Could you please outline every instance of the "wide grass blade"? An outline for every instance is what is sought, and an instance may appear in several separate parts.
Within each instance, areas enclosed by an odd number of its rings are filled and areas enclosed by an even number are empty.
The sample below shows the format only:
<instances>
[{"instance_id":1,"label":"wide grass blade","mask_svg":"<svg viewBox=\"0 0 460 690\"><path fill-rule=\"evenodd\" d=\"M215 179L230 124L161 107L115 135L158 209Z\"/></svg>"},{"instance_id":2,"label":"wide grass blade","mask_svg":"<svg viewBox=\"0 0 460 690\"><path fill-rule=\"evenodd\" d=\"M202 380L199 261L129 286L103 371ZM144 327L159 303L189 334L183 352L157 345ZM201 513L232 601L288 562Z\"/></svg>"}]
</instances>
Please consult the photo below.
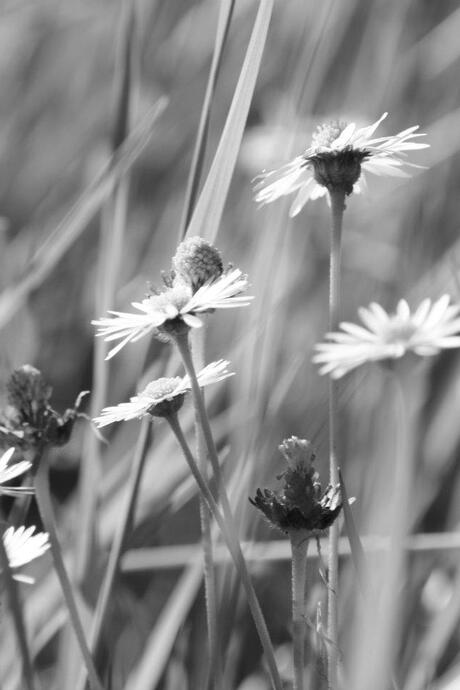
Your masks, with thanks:
<instances>
[{"instance_id":1,"label":"wide grass blade","mask_svg":"<svg viewBox=\"0 0 460 690\"><path fill-rule=\"evenodd\" d=\"M183 239L194 208L201 178L207 142L211 109L217 80L221 65L223 52L227 39L233 11L235 0L226 0L221 2L219 13L217 30L211 67L201 114L188 181L186 195L179 233L179 240Z\"/></svg>"},{"instance_id":2,"label":"wide grass blade","mask_svg":"<svg viewBox=\"0 0 460 690\"><path fill-rule=\"evenodd\" d=\"M240 146L262 58L273 8L273 0L261 0L246 54L229 112L214 160L187 230L188 236L199 235L213 242L217 234Z\"/></svg>"}]
</instances>

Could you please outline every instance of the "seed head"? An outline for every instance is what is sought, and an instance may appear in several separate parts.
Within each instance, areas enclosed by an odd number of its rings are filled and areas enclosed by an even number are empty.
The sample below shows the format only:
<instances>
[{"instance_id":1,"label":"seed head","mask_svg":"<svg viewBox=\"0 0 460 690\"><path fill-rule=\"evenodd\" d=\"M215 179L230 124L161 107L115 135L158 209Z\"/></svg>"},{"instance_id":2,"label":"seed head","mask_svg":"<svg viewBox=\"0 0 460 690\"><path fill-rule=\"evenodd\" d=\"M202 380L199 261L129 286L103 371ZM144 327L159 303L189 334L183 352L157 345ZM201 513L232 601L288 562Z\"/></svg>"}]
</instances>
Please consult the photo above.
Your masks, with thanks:
<instances>
[{"instance_id":1,"label":"seed head","mask_svg":"<svg viewBox=\"0 0 460 690\"><path fill-rule=\"evenodd\" d=\"M316 456L313 450L312 444L308 440L300 439L295 436L289 437L291 438L286 439L279 445L279 449L286 460L290 468L294 470L297 466L304 467L307 471L315 459Z\"/></svg>"},{"instance_id":2,"label":"seed head","mask_svg":"<svg viewBox=\"0 0 460 690\"><path fill-rule=\"evenodd\" d=\"M7 393L7 407L1 414L1 421L0 432L6 442L12 446L20 447L24 449L47 445L60 446L65 444L69 441L75 419L78 415L78 402L73 409L68 409L62 416L53 409L50 403L53 388L48 384L40 371L31 365L24 365L14 371L6 385ZM78 401L82 398L80 394Z\"/></svg>"},{"instance_id":3,"label":"seed head","mask_svg":"<svg viewBox=\"0 0 460 690\"><path fill-rule=\"evenodd\" d=\"M172 260L173 269L176 275L176 278L190 285L194 293L203 285L209 281L219 278L223 272L223 262L219 251L212 245L204 239L198 236L194 236L185 240L180 243Z\"/></svg>"},{"instance_id":4,"label":"seed head","mask_svg":"<svg viewBox=\"0 0 460 690\"><path fill-rule=\"evenodd\" d=\"M282 490L277 492L267 489L258 489L254 499L249 499L251 503L264 513L272 525L289 534L301 530L307 532L309 536L314 536L331 525L339 514L341 507L341 502L339 486L328 486L323 494L319 476L313 466L315 455L309 441L291 437L279 446L288 464L288 468L278 479L283 479L284 483Z\"/></svg>"}]
</instances>

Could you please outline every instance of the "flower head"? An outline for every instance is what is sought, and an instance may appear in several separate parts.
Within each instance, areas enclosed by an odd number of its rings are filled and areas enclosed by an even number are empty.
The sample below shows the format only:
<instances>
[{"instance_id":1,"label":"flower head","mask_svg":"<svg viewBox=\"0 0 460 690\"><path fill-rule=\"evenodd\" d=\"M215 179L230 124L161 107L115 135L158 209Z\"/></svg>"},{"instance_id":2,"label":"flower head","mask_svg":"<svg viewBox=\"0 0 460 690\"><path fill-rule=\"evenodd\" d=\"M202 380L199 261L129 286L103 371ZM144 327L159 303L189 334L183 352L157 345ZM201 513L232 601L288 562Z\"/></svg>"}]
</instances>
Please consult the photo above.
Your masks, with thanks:
<instances>
[{"instance_id":1,"label":"flower head","mask_svg":"<svg viewBox=\"0 0 460 690\"><path fill-rule=\"evenodd\" d=\"M27 461L21 461L9 466L9 463L15 451L14 446L4 453L0 458L0 494L14 496L25 493L33 493L33 489L24 487L20 487L2 486L7 482L14 478L19 476L31 468L32 464Z\"/></svg>"},{"instance_id":2,"label":"flower head","mask_svg":"<svg viewBox=\"0 0 460 690\"><path fill-rule=\"evenodd\" d=\"M103 409L101 415L93 420L99 428L118 421L126 421L148 415L160 417L166 417L177 412L183 404L185 394L191 390L191 383L188 375L183 377L161 378L148 384L146 388L137 395L131 398L129 402L109 407ZM208 365L196 375L201 388L234 375L226 370L230 362L223 360L219 360Z\"/></svg>"},{"instance_id":3,"label":"flower head","mask_svg":"<svg viewBox=\"0 0 460 690\"><path fill-rule=\"evenodd\" d=\"M108 354L107 359L113 358L128 342L135 342L144 336L155 331L164 334L178 334L194 327L202 327L202 321L195 315L219 309L247 306L253 297L241 296L248 286L247 277L238 269L233 269L216 278L209 279L196 290L189 284L181 280L175 280L171 287L166 287L161 293L152 295L140 302L133 302L132 306L141 313L130 313L114 311L109 312L112 316L93 321L98 328L96 335L103 337L107 341L120 341Z\"/></svg>"},{"instance_id":4,"label":"flower head","mask_svg":"<svg viewBox=\"0 0 460 690\"><path fill-rule=\"evenodd\" d=\"M338 189L348 195L354 192L359 193L365 185L365 172L398 177L409 177L405 167L421 167L407 161L407 151L427 148L428 144L410 141L425 134L417 133L418 126L411 127L395 135L377 138L372 138L379 124L387 117L386 112L374 124L358 129L355 123L333 122L320 125L313 135L311 146L302 154L279 169L263 175L256 187L255 201L262 203L269 203L283 196L298 192L290 210L290 216L295 217L309 200L314 200Z\"/></svg>"},{"instance_id":5,"label":"flower head","mask_svg":"<svg viewBox=\"0 0 460 690\"><path fill-rule=\"evenodd\" d=\"M201 287L209 281L218 279L223 274L223 264L220 252L206 240L198 236L193 236L180 243L172 260L172 266L176 280L181 280L190 286L194 293Z\"/></svg>"},{"instance_id":6,"label":"flower head","mask_svg":"<svg viewBox=\"0 0 460 690\"><path fill-rule=\"evenodd\" d=\"M78 415L78 408L84 393L79 395L73 409L67 409L62 416L53 409L50 403L52 388L46 381L42 373L32 365L24 365L13 371L7 385L7 407L2 413L0 431L9 444L26 448L35 448L40 445L48 445L61 446L69 441L75 419Z\"/></svg>"},{"instance_id":7,"label":"flower head","mask_svg":"<svg viewBox=\"0 0 460 690\"><path fill-rule=\"evenodd\" d=\"M379 304L371 303L368 308L361 308L358 313L365 327L346 322L340 324L341 331L327 334L328 342L316 346L317 353L312 360L321 365L320 374L328 374L337 379L364 363L388 359L398 359L410 351L420 356L429 356L436 355L443 349L460 347L460 306L451 304L449 296L445 295L432 304L431 299L425 299L412 314L406 300L399 301L395 314L388 314Z\"/></svg>"},{"instance_id":8,"label":"flower head","mask_svg":"<svg viewBox=\"0 0 460 690\"><path fill-rule=\"evenodd\" d=\"M328 485L323 494L318 474L313 466L315 455L309 442L293 436L282 443L279 447L288 464L288 468L279 478L284 480L283 490L277 492L266 489L258 489L254 499L249 499L251 503L264 513L272 525L286 533L295 532L302 530L314 536L331 525L339 514L341 508L340 487Z\"/></svg>"},{"instance_id":9,"label":"flower head","mask_svg":"<svg viewBox=\"0 0 460 690\"><path fill-rule=\"evenodd\" d=\"M38 533L34 534L35 528L34 526L26 528L22 526L18 528L10 527L6 529L3 535L3 542L11 569L19 568L44 554L50 546L47 533ZM18 575L14 575L15 579L22 580L28 582L33 582L33 579Z\"/></svg>"}]
</instances>

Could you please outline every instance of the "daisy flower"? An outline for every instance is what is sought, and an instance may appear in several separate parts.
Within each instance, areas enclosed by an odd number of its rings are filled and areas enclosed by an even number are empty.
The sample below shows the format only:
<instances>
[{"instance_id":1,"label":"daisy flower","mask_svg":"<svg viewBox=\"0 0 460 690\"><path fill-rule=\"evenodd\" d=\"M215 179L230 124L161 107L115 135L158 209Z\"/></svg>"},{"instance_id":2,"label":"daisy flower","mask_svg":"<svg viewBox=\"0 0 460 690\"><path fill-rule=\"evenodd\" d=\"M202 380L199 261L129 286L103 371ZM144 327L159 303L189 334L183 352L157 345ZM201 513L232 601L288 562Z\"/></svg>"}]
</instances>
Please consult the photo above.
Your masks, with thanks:
<instances>
[{"instance_id":1,"label":"daisy flower","mask_svg":"<svg viewBox=\"0 0 460 690\"><path fill-rule=\"evenodd\" d=\"M6 529L3 535L3 541L11 569L18 568L34 560L44 554L49 548L48 533L38 533L34 534L35 528L34 526L26 528L23 525L15 530L13 526ZM29 583L33 583L33 579L19 574L14 575L15 579Z\"/></svg>"},{"instance_id":2,"label":"daisy flower","mask_svg":"<svg viewBox=\"0 0 460 690\"><path fill-rule=\"evenodd\" d=\"M386 118L388 113L384 113L374 124L358 129L355 123L333 122L320 125L313 135L311 145L304 153L280 168L263 175L261 180L256 186L255 201L262 204L269 203L283 196L298 192L288 214L292 217L296 216L308 201L322 197L331 191L340 190L349 196L352 192L359 193L366 186L365 173L398 177L410 177L405 168L413 168L422 167L406 161L407 151L425 148L430 145L411 140L425 135L417 132L419 126L413 126L395 135L375 138L373 136L380 123Z\"/></svg>"},{"instance_id":3,"label":"daisy flower","mask_svg":"<svg viewBox=\"0 0 460 690\"><path fill-rule=\"evenodd\" d=\"M340 324L341 331L327 334L329 342L318 344L313 361L321 365L319 374L330 374L332 378L338 379L357 367L367 362L401 358L407 353L412 352L420 356L432 356L437 354L443 349L460 347L460 306L451 304L449 295L445 295L433 303L426 298L412 314L406 300L399 301L395 314L388 314L379 304L371 303L368 308L361 308L358 313L364 326L345 322Z\"/></svg>"},{"instance_id":4,"label":"daisy flower","mask_svg":"<svg viewBox=\"0 0 460 690\"><path fill-rule=\"evenodd\" d=\"M13 487L3 486L4 484L12 479L21 475L31 468L32 464L27 461L21 461L10 466L9 463L15 451L15 448L9 448L0 458L0 494L15 496L19 494L33 493L33 488L23 487Z\"/></svg>"},{"instance_id":5,"label":"daisy flower","mask_svg":"<svg viewBox=\"0 0 460 690\"><path fill-rule=\"evenodd\" d=\"M133 313L110 311L111 316L91 322L98 328L97 336L103 337L108 342L117 340L121 341L107 354L107 360L119 352L127 343L136 341L153 331L158 331L166 334L182 327L191 328L202 327L202 321L196 315L214 310L247 306L253 298L240 295L248 286L247 277L238 269L233 269L215 279L210 279L195 291L191 285L179 280L159 294L152 295L141 302L133 302L132 306L141 313Z\"/></svg>"},{"instance_id":6,"label":"daisy flower","mask_svg":"<svg viewBox=\"0 0 460 690\"><path fill-rule=\"evenodd\" d=\"M178 411L182 405L186 393L192 389L190 379L188 375L183 377L161 378L148 384L142 392L131 398L129 402L109 407L103 409L101 415L93 420L99 428L115 422L139 418L147 414L154 416L165 417ZM201 388L234 375L226 370L230 362L223 360L219 360L208 365L196 375Z\"/></svg>"}]
</instances>

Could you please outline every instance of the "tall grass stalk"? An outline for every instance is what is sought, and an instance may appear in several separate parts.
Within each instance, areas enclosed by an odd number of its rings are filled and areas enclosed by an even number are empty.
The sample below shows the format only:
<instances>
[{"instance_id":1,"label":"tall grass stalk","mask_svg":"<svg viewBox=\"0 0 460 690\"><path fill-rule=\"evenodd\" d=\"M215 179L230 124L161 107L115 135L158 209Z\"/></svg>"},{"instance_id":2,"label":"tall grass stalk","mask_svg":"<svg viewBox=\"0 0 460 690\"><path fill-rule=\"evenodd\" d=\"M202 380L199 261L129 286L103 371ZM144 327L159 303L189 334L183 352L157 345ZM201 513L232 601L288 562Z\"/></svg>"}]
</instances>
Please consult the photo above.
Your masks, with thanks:
<instances>
[{"instance_id":1,"label":"tall grass stalk","mask_svg":"<svg viewBox=\"0 0 460 690\"><path fill-rule=\"evenodd\" d=\"M8 595L10 609L15 629L20 652L21 675L25 690L36 690L33 668L29 648L21 603L19 597L17 584L13 577L3 539L3 534L4 530L2 528L0 536L0 566L3 582Z\"/></svg>"},{"instance_id":2,"label":"tall grass stalk","mask_svg":"<svg viewBox=\"0 0 460 690\"><path fill-rule=\"evenodd\" d=\"M292 609L293 643L294 685L294 690L304 690L305 640L306 623L305 618L305 593L307 562L307 553L309 540L304 531L296 531L290 533L290 539L292 554Z\"/></svg>"},{"instance_id":3,"label":"tall grass stalk","mask_svg":"<svg viewBox=\"0 0 460 690\"><path fill-rule=\"evenodd\" d=\"M95 659L96 668L100 668L101 640L109 609L122 554L127 535L131 529L145 461L151 435L152 425L147 416L141 422L139 435L132 463L128 484L126 502L120 518L111 547L109 558L97 601L92 624L89 644ZM86 683L83 677L77 686L82 689Z\"/></svg>"},{"instance_id":4,"label":"tall grass stalk","mask_svg":"<svg viewBox=\"0 0 460 690\"><path fill-rule=\"evenodd\" d=\"M115 291L118 279L125 233L127 215L129 188L129 178L126 174L115 186L102 215L98 272L95 283L97 287L95 305L96 313L104 313L113 306ZM132 54L135 44L135 3L124 1L122 5L122 13L120 21L119 51L114 80L115 100L113 130L111 140L111 153L114 154L122 146L129 134L130 113L132 109ZM80 579L84 578L88 568L93 537L94 516L96 512L98 479L101 461L99 440L89 427L86 435L84 452L82 456L81 499L82 528L79 533L79 547ZM109 378L109 366L105 360L108 348L107 343L102 339L96 339L94 344L93 365L93 389L90 416L96 416L104 406L106 397Z\"/></svg>"},{"instance_id":5,"label":"tall grass stalk","mask_svg":"<svg viewBox=\"0 0 460 690\"><path fill-rule=\"evenodd\" d=\"M98 677L92 657L87 644L84 631L77 608L71 584L65 566L56 530L49 486L48 467L46 459L43 454L39 459L35 479L35 493L40 515L44 528L49 535L49 539L54 566L61 587L69 617L74 632L85 664L91 690L104 690Z\"/></svg>"},{"instance_id":6,"label":"tall grass stalk","mask_svg":"<svg viewBox=\"0 0 460 690\"><path fill-rule=\"evenodd\" d=\"M228 498L227 502L227 508L223 508L226 500L222 498L223 516L220 511L216 501L191 452L179 423L177 415L172 415L167 418L172 430L176 437L183 452L185 458L211 513L216 521L225 540L239 574L248 599L248 603L265 653L273 688L277 690L282 690L282 685L275 660L273 650L264 618L243 555L237 534L234 529L232 516L228 514ZM200 389L195 377L196 384L200 393Z\"/></svg>"},{"instance_id":7,"label":"tall grass stalk","mask_svg":"<svg viewBox=\"0 0 460 690\"><path fill-rule=\"evenodd\" d=\"M179 231L179 241L183 241L196 202L203 166L206 150L211 110L218 76L234 8L235 0L224 0L220 4L218 23L211 66L199 123L187 185L186 196Z\"/></svg>"},{"instance_id":8,"label":"tall grass stalk","mask_svg":"<svg viewBox=\"0 0 460 690\"><path fill-rule=\"evenodd\" d=\"M338 553L339 523L335 521L330 528L329 535L328 584L328 623L327 630L329 641L328 648L328 685L330 690L334 690L337 686L338 658ZM340 288L341 244L343 216L345 205L345 193L341 191L330 191L330 195L332 220L331 225L329 282L329 331L337 330L339 320ZM330 483L335 486L339 481L337 450L338 414L338 399L339 395L338 382L330 377L329 382L329 471Z\"/></svg>"}]
</instances>

